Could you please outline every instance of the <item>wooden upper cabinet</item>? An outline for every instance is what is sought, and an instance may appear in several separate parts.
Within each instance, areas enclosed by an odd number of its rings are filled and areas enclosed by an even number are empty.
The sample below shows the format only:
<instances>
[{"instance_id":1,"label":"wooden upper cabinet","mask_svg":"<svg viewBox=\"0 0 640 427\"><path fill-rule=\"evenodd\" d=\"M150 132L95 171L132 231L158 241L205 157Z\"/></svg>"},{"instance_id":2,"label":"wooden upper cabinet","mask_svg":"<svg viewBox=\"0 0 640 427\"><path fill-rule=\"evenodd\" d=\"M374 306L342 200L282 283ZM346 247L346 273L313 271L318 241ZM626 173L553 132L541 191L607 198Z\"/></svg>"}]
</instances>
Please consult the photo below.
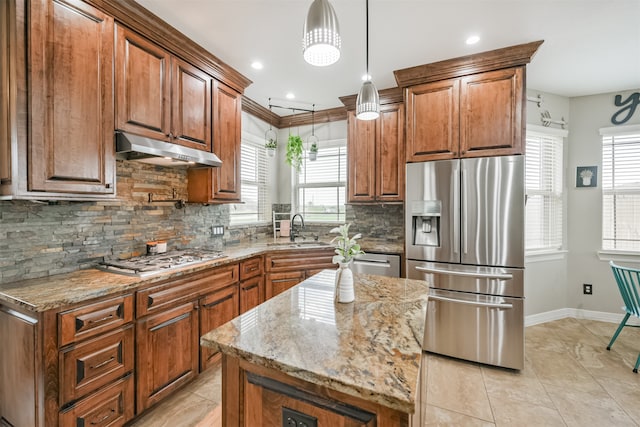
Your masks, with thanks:
<instances>
[{"instance_id":1,"label":"wooden upper cabinet","mask_svg":"<svg viewBox=\"0 0 640 427\"><path fill-rule=\"evenodd\" d=\"M132 31L120 26L116 26L117 45L116 54L116 125L118 129L130 132L151 138L169 141L171 112L170 105L170 78L171 74L170 63L170 54L163 49Z\"/></svg>"},{"instance_id":2,"label":"wooden upper cabinet","mask_svg":"<svg viewBox=\"0 0 640 427\"><path fill-rule=\"evenodd\" d=\"M460 153L462 157L472 157L494 155L518 154L523 152L523 121L524 92L523 88L524 72L524 67L519 67L473 75L462 78L461 82L460 105Z\"/></svg>"},{"instance_id":3,"label":"wooden upper cabinet","mask_svg":"<svg viewBox=\"0 0 640 427\"><path fill-rule=\"evenodd\" d=\"M215 168L192 168L188 170L188 201L200 203L238 203L241 199L241 95L230 87L214 80L213 85L213 138L212 151L222 160L222 166Z\"/></svg>"},{"instance_id":4,"label":"wooden upper cabinet","mask_svg":"<svg viewBox=\"0 0 640 427\"><path fill-rule=\"evenodd\" d=\"M199 69L173 56L157 45L121 26L117 26L116 76L117 92L116 115L117 119L116 127L121 130L206 151L211 151L212 131L212 77Z\"/></svg>"},{"instance_id":5,"label":"wooden upper cabinet","mask_svg":"<svg viewBox=\"0 0 640 427\"><path fill-rule=\"evenodd\" d=\"M29 2L28 35L30 130L28 141L28 191L105 195L115 195L114 124L113 74L112 69L114 51L113 46L114 20L109 16L79 0L46 0Z\"/></svg>"},{"instance_id":6,"label":"wooden upper cabinet","mask_svg":"<svg viewBox=\"0 0 640 427\"><path fill-rule=\"evenodd\" d=\"M348 179L348 200L351 202L371 202L375 201L375 152L376 128L377 120L369 120L365 121L356 119L355 111L348 111L348 153L347 157L349 162Z\"/></svg>"},{"instance_id":7,"label":"wooden upper cabinet","mask_svg":"<svg viewBox=\"0 0 640 427\"><path fill-rule=\"evenodd\" d=\"M404 124L404 105L400 104L382 105L379 119L366 121L356 119L354 110L348 112L348 157L349 161L348 192L349 203L386 202L398 202L403 200L405 175L404 170L405 157Z\"/></svg>"},{"instance_id":8,"label":"wooden upper cabinet","mask_svg":"<svg viewBox=\"0 0 640 427\"><path fill-rule=\"evenodd\" d=\"M524 66L475 74L459 78L427 83L407 88L406 92L407 114L407 162L414 162L465 157L474 157L516 154L523 153L523 125Z\"/></svg>"},{"instance_id":9,"label":"wooden upper cabinet","mask_svg":"<svg viewBox=\"0 0 640 427\"><path fill-rule=\"evenodd\" d=\"M406 145L407 162L416 162L430 160L457 158L459 151L459 99L460 83L458 79L452 79L424 84L408 88L406 93L407 115L406 128L407 126Z\"/></svg>"},{"instance_id":10,"label":"wooden upper cabinet","mask_svg":"<svg viewBox=\"0 0 640 427\"><path fill-rule=\"evenodd\" d=\"M173 128L171 132L178 144L206 151L211 151L212 95L212 77L197 68L176 58L172 58L172 81L173 109L172 118Z\"/></svg>"}]
</instances>

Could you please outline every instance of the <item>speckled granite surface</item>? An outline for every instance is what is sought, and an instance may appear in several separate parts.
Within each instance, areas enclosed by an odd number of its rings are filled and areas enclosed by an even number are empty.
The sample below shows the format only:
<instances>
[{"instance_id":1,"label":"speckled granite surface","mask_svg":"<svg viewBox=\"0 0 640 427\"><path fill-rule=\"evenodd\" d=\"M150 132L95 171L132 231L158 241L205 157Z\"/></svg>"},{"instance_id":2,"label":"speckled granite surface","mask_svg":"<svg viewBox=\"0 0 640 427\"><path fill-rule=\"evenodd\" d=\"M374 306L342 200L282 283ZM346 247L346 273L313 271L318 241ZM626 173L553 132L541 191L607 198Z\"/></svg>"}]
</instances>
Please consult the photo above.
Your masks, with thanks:
<instances>
[{"instance_id":1,"label":"speckled granite surface","mask_svg":"<svg viewBox=\"0 0 640 427\"><path fill-rule=\"evenodd\" d=\"M258 255L273 251L315 249L328 247L328 242L310 242L306 241L298 244L291 243L284 239L275 240L270 239L266 241L258 241L224 247L223 251L228 257L199 264L195 264L178 269L143 278L132 277L91 269L4 284L0 284L0 302L4 301L17 304L29 310L41 312L89 300L95 298L119 293L153 283L209 268L236 262ZM380 246L377 252L399 253L395 244L390 247ZM372 240L368 244L372 251L376 243Z\"/></svg>"},{"instance_id":2,"label":"speckled granite surface","mask_svg":"<svg viewBox=\"0 0 640 427\"><path fill-rule=\"evenodd\" d=\"M415 407L422 348L428 284L422 281L388 278L380 276L354 275L356 284L356 301L349 304L333 303L334 271L325 270L202 337L201 344L212 347L255 364L275 369L297 378L408 413L413 413Z\"/></svg>"}]
</instances>

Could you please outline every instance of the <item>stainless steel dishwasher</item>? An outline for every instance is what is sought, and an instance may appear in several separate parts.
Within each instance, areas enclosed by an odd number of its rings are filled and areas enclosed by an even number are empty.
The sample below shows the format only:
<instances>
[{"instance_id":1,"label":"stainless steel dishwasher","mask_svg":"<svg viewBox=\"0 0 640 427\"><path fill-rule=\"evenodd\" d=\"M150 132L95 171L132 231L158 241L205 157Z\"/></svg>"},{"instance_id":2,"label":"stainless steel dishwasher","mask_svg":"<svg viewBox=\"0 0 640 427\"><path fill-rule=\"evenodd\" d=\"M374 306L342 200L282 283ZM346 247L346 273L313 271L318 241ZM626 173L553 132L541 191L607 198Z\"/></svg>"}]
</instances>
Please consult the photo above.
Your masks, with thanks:
<instances>
[{"instance_id":1,"label":"stainless steel dishwasher","mask_svg":"<svg viewBox=\"0 0 640 427\"><path fill-rule=\"evenodd\" d=\"M398 255L375 253L370 253L369 252L358 256L354 259L352 269L355 273L360 273L378 275L393 277L400 277L400 256Z\"/></svg>"}]
</instances>

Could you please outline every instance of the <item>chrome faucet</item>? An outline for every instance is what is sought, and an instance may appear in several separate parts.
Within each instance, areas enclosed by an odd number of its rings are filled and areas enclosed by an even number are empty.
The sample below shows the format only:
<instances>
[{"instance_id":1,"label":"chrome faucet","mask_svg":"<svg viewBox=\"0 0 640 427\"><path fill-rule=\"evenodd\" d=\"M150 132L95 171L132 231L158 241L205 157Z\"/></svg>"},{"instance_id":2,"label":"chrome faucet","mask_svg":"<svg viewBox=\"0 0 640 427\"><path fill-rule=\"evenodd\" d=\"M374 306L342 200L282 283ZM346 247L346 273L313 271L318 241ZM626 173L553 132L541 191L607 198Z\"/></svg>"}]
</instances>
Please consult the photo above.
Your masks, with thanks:
<instances>
[{"instance_id":1,"label":"chrome faucet","mask_svg":"<svg viewBox=\"0 0 640 427\"><path fill-rule=\"evenodd\" d=\"M295 221L296 217L299 217L300 219L301 224L300 229L304 229L305 225L304 224L304 220L301 214L297 213L291 218L291 223L290 240L291 242L295 242L295 238L299 236L298 235L297 229L295 225Z\"/></svg>"}]
</instances>

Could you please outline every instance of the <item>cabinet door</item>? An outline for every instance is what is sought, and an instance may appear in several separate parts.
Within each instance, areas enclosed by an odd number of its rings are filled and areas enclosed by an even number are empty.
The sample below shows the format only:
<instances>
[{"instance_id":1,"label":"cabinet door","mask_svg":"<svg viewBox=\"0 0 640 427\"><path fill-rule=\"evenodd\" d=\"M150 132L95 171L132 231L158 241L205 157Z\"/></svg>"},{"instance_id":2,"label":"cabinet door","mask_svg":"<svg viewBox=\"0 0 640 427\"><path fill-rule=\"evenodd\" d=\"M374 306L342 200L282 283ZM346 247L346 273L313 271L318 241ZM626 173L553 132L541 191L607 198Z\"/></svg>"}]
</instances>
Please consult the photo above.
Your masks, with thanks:
<instances>
[{"instance_id":1,"label":"cabinet door","mask_svg":"<svg viewBox=\"0 0 640 427\"><path fill-rule=\"evenodd\" d=\"M214 117L213 152L222 160L222 166L217 168L209 169L213 174L213 201L234 202L241 200L240 153L241 145L241 95L229 87L219 82L214 82Z\"/></svg>"},{"instance_id":2,"label":"cabinet door","mask_svg":"<svg viewBox=\"0 0 640 427\"><path fill-rule=\"evenodd\" d=\"M399 104L381 108L380 116L376 121L376 158L375 162L376 174L376 200L383 202L396 202L404 200L405 166L404 141L404 105Z\"/></svg>"},{"instance_id":3,"label":"cabinet door","mask_svg":"<svg viewBox=\"0 0 640 427\"><path fill-rule=\"evenodd\" d=\"M524 90L523 92L524 67L482 73L462 78L460 100L460 143L461 157L471 157L516 154L523 153L522 146L524 128L522 126Z\"/></svg>"},{"instance_id":4,"label":"cabinet door","mask_svg":"<svg viewBox=\"0 0 640 427\"><path fill-rule=\"evenodd\" d=\"M241 314L255 307L264 302L264 280L263 276L257 276L240 283L240 314Z\"/></svg>"},{"instance_id":5,"label":"cabinet door","mask_svg":"<svg viewBox=\"0 0 640 427\"><path fill-rule=\"evenodd\" d=\"M371 202L375 200L375 194L376 190L375 183L375 151L376 127L379 120L358 120L355 115L355 111L349 111L348 116L348 173L348 198L349 202Z\"/></svg>"},{"instance_id":6,"label":"cabinet door","mask_svg":"<svg viewBox=\"0 0 640 427\"><path fill-rule=\"evenodd\" d=\"M454 158L458 156L459 148L459 101L460 83L458 78L415 86L407 89L405 98L407 107L406 162L414 162Z\"/></svg>"},{"instance_id":7,"label":"cabinet door","mask_svg":"<svg viewBox=\"0 0 640 427\"><path fill-rule=\"evenodd\" d=\"M239 304L238 285L236 284L206 296L200 300L200 336L231 320L239 314ZM200 346L200 369L204 370L220 358L219 353L205 346Z\"/></svg>"},{"instance_id":8,"label":"cabinet door","mask_svg":"<svg viewBox=\"0 0 640 427\"><path fill-rule=\"evenodd\" d=\"M141 412L172 393L182 385L196 377L198 373L198 359L199 353L197 312L195 303L187 303L151 316L138 320L136 332L136 345L137 349L136 370L137 391L136 414Z\"/></svg>"},{"instance_id":9,"label":"cabinet door","mask_svg":"<svg viewBox=\"0 0 640 427\"><path fill-rule=\"evenodd\" d=\"M213 79L207 74L187 63L176 58L172 58L172 103L173 107L172 120L172 133L175 143L186 146L211 152L211 147L212 94L211 89Z\"/></svg>"},{"instance_id":10,"label":"cabinet door","mask_svg":"<svg viewBox=\"0 0 640 427\"><path fill-rule=\"evenodd\" d=\"M113 38L114 24L112 18L79 0L45 0L29 2L29 87L30 121L28 180L28 190L65 193L115 194L115 183L113 97Z\"/></svg>"},{"instance_id":11,"label":"cabinet door","mask_svg":"<svg viewBox=\"0 0 640 427\"><path fill-rule=\"evenodd\" d=\"M266 275L265 290L265 297L267 300L285 291L301 282L305 279L305 270L296 271L277 273L270 273Z\"/></svg>"},{"instance_id":12,"label":"cabinet door","mask_svg":"<svg viewBox=\"0 0 640 427\"><path fill-rule=\"evenodd\" d=\"M170 63L170 57L169 53L146 39L123 27L116 26L117 38L116 61L116 127L121 130L129 131L136 134L166 141L170 140Z\"/></svg>"}]
</instances>

